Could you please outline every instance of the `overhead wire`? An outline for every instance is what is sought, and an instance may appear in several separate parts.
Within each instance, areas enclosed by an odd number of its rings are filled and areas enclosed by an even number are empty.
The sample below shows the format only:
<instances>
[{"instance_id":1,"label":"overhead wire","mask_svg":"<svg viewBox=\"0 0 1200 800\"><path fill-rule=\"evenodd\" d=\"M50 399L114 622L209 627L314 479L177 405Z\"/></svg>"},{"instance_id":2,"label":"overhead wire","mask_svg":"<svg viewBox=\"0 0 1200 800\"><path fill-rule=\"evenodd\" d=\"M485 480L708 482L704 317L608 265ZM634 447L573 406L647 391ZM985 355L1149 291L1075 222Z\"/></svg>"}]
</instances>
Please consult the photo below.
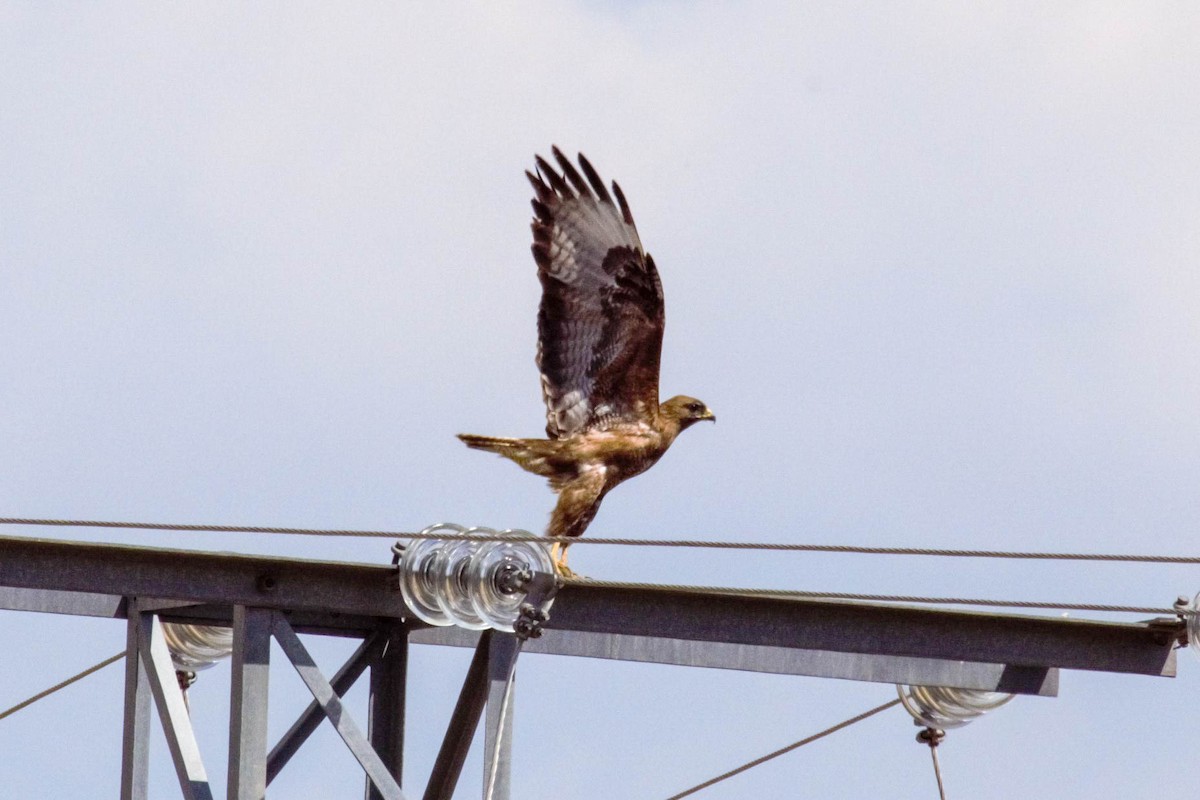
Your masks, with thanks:
<instances>
[{"instance_id":1,"label":"overhead wire","mask_svg":"<svg viewBox=\"0 0 1200 800\"><path fill-rule=\"evenodd\" d=\"M125 657L126 651L122 651L48 688L5 710L0 712L0 721L5 718L31 705L84 678Z\"/></svg>"},{"instance_id":2,"label":"overhead wire","mask_svg":"<svg viewBox=\"0 0 1200 800\"><path fill-rule=\"evenodd\" d=\"M1124 563L1179 564L1200 564L1200 556L1093 553L1049 553L901 547L862 547L846 545L805 545L801 543L623 539L595 536L586 537L540 536L529 534L529 539L544 542L582 543L639 547L683 547L829 553L851 553L881 555L931 555L935 557L1098 561L1120 561ZM1120 604L986 599L982 597L954 597L847 593L790 589L755 589L683 584L635 583L572 578L565 583L606 589L655 589L804 599L885 602L1050 610L1078 610L1082 612L1195 615L1197 610L1149 606L1124 606ZM514 533L484 534L466 531L460 535L444 529L430 534L401 531L266 527L259 525L224 525L150 522L117 522L92 519L54 519L23 517L0 517L0 525L40 525L44 527L187 531L195 533L276 534L310 536L357 536L390 539L462 541L513 541Z\"/></svg>"},{"instance_id":3,"label":"overhead wire","mask_svg":"<svg viewBox=\"0 0 1200 800\"><path fill-rule=\"evenodd\" d=\"M946 735L945 731L937 727L927 726L916 737L917 741L928 746L930 750L933 769L937 785L940 800L947 800L947 796L940 766L938 750ZM901 702L905 701L902 693ZM906 705L911 715L912 710Z\"/></svg>"},{"instance_id":4,"label":"overhead wire","mask_svg":"<svg viewBox=\"0 0 1200 800\"><path fill-rule=\"evenodd\" d=\"M802 543L748 542L689 539L644 539L601 537L546 537L529 534L529 540L554 543L648 547L667 547L851 554L1035 560L1052 560L1200 565L1200 556L1019 551L837 545ZM511 534L482 534L467 532L460 534L443 531L432 533L374 530L330 529L270 526L226 525L59 519L2 517L0 525L23 526L76 527L189 532L238 533L367 538L508 541L522 538Z\"/></svg>"},{"instance_id":5,"label":"overhead wire","mask_svg":"<svg viewBox=\"0 0 1200 800\"><path fill-rule=\"evenodd\" d=\"M70 527L195 532L240 533L458 541L530 541L649 547L672 547L917 556L928 556L1184 564L1200 564L1200 557L1133 554L1059 553L985 550L944 550L928 548L886 547L693 540L658 540L594 537L546 537L530 534L526 537L507 533L486 534L468 531L461 533L443 530L434 533L262 526L0 517L0 525ZM655 589L789 598L970 606L1109 613L1135 613L1190 616L1199 613L1194 609L1105 604L908 595L894 595L648 583L635 583L575 578L566 580L568 584L601 588Z\"/></svg>"},{"instance_id":6,"label":"overhead wire","mask_svg":"<svg viewBox=\"0 0 1200 800\"><path fill-rule=\"evenodd\" d=\"M939 758L937 752L937 746L931 746L930 749L932 762L940 800L947 800L947 796L945 790L944 783L941 771Z\"/></svg>"},{"instance_id":7,"label":"overhead wire","mask_svg":"<svg viewBox=\"0 0 1200 800\"><path fill-rule=\"evenodd\" d=\"M666 800L679 800L744 772L801 747L816 741L898 705L902 701L895 699L871 709L812 735L753 760L671 796Z\"/></svg>"}]
</instances>

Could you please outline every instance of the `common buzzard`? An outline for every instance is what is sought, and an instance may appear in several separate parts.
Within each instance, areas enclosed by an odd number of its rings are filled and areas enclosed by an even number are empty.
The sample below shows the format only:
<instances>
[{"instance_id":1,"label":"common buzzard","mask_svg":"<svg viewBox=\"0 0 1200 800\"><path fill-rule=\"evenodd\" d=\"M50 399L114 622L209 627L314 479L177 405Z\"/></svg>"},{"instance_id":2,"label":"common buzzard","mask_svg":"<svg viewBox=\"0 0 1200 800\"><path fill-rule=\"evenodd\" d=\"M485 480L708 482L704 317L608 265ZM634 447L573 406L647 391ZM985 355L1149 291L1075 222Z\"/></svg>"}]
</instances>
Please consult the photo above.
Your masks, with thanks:
<instances>
[{"instance_id":1,"label":"common buzzard","mask_svg":"<svg viewBox=\"0 0 1200 800\"><path fill-rule=\"evenodd\" d=\"M559 498L545 535L555 537L580 536L595 516L605 495L621 482L650 468L666 451L681 431L702 420L716 420L703 401L680 395L659 404L659 367L665 316L662 286L652 258L643 249L625 196L614 181L611 195L588 160L580 153L579 170L555 147L552 152L562 174L538 155L536 174L525 172L535 192L532 249L543 291L538 316L537 362L547 414L546 438L502 438L463 434L458 437L471 448L491 451L514 461L526 470L547 478ZM555 561L565 571L566 546L555 546Z\"/></svg>"}]
</instances>

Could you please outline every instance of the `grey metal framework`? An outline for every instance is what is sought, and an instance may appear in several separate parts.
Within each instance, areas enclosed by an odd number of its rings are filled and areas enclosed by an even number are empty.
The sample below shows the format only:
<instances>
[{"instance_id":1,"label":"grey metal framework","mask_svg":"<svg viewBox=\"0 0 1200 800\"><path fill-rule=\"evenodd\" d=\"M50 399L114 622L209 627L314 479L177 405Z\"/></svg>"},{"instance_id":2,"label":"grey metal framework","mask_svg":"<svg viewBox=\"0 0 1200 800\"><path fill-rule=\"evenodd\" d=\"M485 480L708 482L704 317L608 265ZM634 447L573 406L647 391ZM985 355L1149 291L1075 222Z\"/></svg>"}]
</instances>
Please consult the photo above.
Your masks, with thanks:
<instances>
[{"instance_id":1,"label":"grey metal framework","mask_svg":"<svg viewBox=\"0 0 1200 800\"><path fill-rule=\"evenodd\" d=\"M323 719L329 720L364 770L367 800L414 798L402 791L405 692L408 647L412 644L474 647L474 654L423 797L428 800L452 796L476 728L485 716L485 746L490 754L499 736L498 759L485 759L485 785L494 784L493 798L508 798L512 715L502 713L505 690L520 651L905 684L943 686L1055 696L1060 668L1173 677L1176 648L1184 623L1174 618L1118 623L841 602L644 589L601 588L569 584L559 590L543 636L521 644L513 634L430 627L409 615L397 588L396 567L23 538L0 538L0 609L126 619L127 633L122 800L146 800L151 701L158 709L184 798L200 800L213 796L162 632L162 622L229 625L234 633L227 797L231 800L262 800L267 786ZM272 637L313 695L313 702L273 747L266 739L268 671ZM325 677L311 659L299 633L358 637L363 643L331 679ZM369 670L370 691L365 732L342 705L341 696Z\"/></svg>"}]
</instances>

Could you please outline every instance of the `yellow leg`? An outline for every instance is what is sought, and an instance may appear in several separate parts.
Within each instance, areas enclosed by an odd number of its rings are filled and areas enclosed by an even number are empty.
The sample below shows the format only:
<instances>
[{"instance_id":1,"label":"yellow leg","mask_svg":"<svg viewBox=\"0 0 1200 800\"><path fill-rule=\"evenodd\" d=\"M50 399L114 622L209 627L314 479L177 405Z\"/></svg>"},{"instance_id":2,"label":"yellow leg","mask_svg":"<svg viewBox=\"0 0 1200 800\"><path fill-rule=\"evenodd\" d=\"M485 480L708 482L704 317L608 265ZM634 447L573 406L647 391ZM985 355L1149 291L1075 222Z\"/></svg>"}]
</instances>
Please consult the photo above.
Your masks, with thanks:
<instances>
[{"instance_id":1,"label":"yellow leg","mask_svg":"<svg viewBox=\"0 0 1200 800\"><path fill-rule=\"evenodd\" d=\"M568 544L559 542L552 543L550 554L551 559L554 564L556 569L561 576L567 578L577 577L576 575L567 565L567 554Z\"/></svg>"}]
</instances>

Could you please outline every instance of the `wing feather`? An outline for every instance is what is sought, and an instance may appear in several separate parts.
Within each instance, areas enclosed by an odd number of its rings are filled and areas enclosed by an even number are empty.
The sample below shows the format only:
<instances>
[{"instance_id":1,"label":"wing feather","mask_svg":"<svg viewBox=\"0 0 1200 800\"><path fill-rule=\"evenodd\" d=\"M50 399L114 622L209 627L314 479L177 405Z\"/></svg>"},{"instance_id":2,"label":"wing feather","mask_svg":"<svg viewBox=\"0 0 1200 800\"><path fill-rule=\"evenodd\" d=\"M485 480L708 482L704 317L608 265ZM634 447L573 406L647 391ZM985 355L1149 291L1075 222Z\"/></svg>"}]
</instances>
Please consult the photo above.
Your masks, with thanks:
<instances>
[{"instance_id":1,"label":"wing feather","mask_svg":"<svg viewBox=\"0 0 1200 800\"><path fill-rule=\"evenodd\" d=\"M556 439L587 429L603 429L616 424L647 421L657 414L659 367L664 320L662 287L653 260L644 252L627 203L619 187L613 183L616 205L592 165L580 155L580 173L556 147L553 154L563 174L537 156L537 175L527 173L535 192L532 249L543 291L538 318L539 345L537 359L547 411L547 435Z\"/></svg>"},{"instance_id":2,"label":"wing feather","mask_svg":"<svg viewBox=\"0 0 1200 800\"><path fill-rule=\"evenodd\" d=\"M552 148L553 154L563 172L564 175L574 188L579 197L593 197L591 189L574 166L569 159L564 156L557 146Z\"/></svg>"},{"instance_id":3,"label":"wing feather","mask_svg":"<svg viewBox=\"0 0 1200 800\"><path fill-rule=\"evenodd\" d=\"M581 154L579 154L579 162L593 190L600 200L612 205L612 198L598 174L589 161Z\"/></svg>"}]
</instances>

